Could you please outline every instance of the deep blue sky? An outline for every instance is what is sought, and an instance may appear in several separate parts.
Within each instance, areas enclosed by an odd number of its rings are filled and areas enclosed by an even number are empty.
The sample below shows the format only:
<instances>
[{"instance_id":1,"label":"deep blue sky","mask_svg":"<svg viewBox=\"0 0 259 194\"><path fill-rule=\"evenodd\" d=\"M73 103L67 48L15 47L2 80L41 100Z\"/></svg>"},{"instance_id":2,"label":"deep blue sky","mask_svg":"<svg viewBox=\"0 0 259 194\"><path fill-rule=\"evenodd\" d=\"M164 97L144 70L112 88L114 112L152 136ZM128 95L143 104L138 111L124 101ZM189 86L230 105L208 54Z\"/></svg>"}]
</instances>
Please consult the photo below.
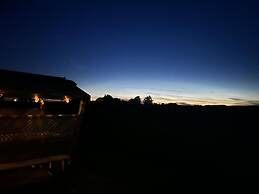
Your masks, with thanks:
<instances>
[{"instance_id":1,"label":"deep blue sky","mask_svg":"<svg viewBox=\"0 0 259 194\"><path fill-rule=\"evenodd\" d=\"M202 104L259 104L259 1L237 1L217 0L213 1L183 0L176 1L156 0L110 0L75 1L33 0L14 1L10 0L1 0L0 5L0 68L46 74L62 76L75 80L82 88L94 97L109 94L117 97L126 98L137 96L152 95L157 102L176 102Z\"/></svg>"}]
</instances>

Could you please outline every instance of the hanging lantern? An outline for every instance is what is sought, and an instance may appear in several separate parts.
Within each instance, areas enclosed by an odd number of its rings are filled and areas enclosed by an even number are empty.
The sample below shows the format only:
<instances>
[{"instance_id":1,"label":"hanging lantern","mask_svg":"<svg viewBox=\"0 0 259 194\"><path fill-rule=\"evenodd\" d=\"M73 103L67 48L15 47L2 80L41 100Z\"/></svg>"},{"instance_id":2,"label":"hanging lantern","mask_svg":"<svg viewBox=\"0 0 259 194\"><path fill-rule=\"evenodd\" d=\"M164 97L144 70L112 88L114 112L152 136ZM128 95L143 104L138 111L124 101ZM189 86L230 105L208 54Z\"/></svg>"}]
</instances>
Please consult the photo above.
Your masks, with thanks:
<instances>
[{"instance_id":1,"label":"hanging lantern","mask_svg":"<svg viewBox=\"0 0 259 194\"><path fill-rule=\"evenodd\" d=\"M34 98L34 100L37 104L40 100L39 96L36 94L35 94L33 100Z\"/></svg>"},{"instance_id":2,"label":"hanging lantern","mask_svg":"<svg viewBox=\"0 0 259 194\"><path fill-rule=\"evenodd\" d=\"M64 96L64 100L67 104L68 103L70 102L70 98L68 96Z\"/></svg>"}]
</instances>

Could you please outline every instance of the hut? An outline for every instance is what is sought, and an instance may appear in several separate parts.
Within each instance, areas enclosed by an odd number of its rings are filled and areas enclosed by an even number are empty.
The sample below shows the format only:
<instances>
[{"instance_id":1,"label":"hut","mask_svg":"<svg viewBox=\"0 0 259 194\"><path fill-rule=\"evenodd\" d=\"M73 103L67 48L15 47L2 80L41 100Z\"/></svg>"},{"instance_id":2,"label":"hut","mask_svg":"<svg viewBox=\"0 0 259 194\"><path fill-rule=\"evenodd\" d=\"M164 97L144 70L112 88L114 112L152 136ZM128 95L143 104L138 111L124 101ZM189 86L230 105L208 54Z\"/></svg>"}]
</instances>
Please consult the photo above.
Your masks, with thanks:
<instances>
[{"instance_id":1,"label":"hut","mask_svg":"<svg viewBox=\"0 0 259 194\"><path fill-rule=\"evenodd\" d=\"M80 125L82 115L90 100L90 96L78 87L75 82L62 77L58 77L19 72L4 70L0 70L0 151L1 155L0 160L0 174L9 171L14 171L23 168L34 168L38 166L47 168L49 171L53 166L57 166L63 171L67 161L69 163Z\"/></svg>"}]
</instances>

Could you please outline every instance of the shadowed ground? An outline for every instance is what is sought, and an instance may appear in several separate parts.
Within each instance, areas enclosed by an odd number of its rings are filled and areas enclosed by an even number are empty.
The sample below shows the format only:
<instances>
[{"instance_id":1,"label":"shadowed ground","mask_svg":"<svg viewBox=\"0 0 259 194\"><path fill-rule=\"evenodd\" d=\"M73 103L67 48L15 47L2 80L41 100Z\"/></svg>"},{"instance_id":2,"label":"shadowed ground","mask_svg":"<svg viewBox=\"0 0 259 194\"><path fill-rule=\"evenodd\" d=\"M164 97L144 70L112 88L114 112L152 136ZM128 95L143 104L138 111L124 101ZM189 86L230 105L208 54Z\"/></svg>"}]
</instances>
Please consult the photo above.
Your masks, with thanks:
<instances>
[{"instance_id":1,"label":"shadowed ground","mask_svg":"<svg viewBox=\"0 0 259 194\"><path fill-rule=\"evenodd\" d=\"M79 141L74 153L74 159L73 164L63 178L42 186L43 184L24 187L25 191L36 189L40 193L155 193L179 191L200 191L209 185L210 192L222 191L223 187L239 177L257 177L259 172L258 165L258 138L257 119L259 112L259 107L227 107L223 106L213 107L165 105L149 105L133 104L120 102L92 102L88 107L83 125L80 132Z\"/></svg>"}]
</instances>

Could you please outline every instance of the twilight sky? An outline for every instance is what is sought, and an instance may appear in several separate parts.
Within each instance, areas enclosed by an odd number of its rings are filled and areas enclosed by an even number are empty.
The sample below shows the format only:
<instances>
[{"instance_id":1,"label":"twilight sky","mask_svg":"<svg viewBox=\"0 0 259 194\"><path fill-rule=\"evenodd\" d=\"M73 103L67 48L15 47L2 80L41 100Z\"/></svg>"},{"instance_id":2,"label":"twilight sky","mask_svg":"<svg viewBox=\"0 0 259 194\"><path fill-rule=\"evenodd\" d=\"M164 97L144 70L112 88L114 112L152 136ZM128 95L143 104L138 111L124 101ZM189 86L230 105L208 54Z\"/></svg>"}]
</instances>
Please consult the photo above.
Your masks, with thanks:
<instances>
[{"instance_id":1,"label":"twilight sky","mask_svg":"<svg viewBox=\"0 0 259 194\"><path fill-rule=\"evenodd\" d=\"M59 1L49 0L1 0L0 5L0 68L66 77L73 80L94 98L110 93L113 97L130 98L138 95L142 96L151 95L156 102L173 102L195 104L225 104L229 105L240 104L259 104L259 1L217 0L205 1L194 0L94 0L90 1L84 0Z\"/></svg>"}]
</instances>

